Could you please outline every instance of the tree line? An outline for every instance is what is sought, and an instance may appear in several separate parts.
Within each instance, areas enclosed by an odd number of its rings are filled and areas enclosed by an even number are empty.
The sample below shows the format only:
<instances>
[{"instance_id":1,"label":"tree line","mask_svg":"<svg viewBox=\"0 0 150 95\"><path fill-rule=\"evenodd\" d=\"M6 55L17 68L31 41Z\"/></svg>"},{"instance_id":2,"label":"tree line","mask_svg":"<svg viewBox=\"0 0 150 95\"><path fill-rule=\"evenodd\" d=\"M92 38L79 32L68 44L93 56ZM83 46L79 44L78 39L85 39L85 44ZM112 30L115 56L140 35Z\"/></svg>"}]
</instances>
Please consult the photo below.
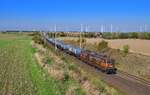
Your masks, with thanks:
<instances>
[{"instance_id":1,"label":"tree line","mask_svg":"<svg viewBox=\"0 0 150 95\"><path fill-rule=\"evenodd\" d=\"M150 40L150 32L107 32L99 33L101 32L97 33L99 32L85 32L81 33L82 37L87 38L97 38L112 39L143 39ZM80 37L80 34L76 35L68 35L67 33L63 32L58 32L56 33L54 32L50 32L48 33L49 37L56 37L54 36L59 37ZM36 33L35 31L34 33Z\"/></svg>"},{"instance_id":2,"label":"tree line","mask_svg":"<svg viewBox=\"0 0 150 95\"><path fill-rule=\"evenodd\" d=\"M82 37L90 38L94 38L99 37L106 39L145 39L150 40L150 32L111 32L113 33L109 32L102 32L104 33L98 32L83 32L81 33ZM53 32L49 33L50 38L51 37L55 37L56 34L57 38L58 36L61 37L68 37L66 36L73 37L79 37L80 35L80 33L77 34L79 35L68 35L68 33L63 32L59 32L55 34L54 32Z\"/></svg>"},{"instance_id":3,"label":"tree line","mask_svg":"<svg viewBox=\"0 0 150 95\"><path fill-rule=\"evenodd\" d=\"M102 34L102 38L107 39L145 39L150 40L150 33L148 32L112 32L114 33L109 32L105 32L103 33Z\"/></svg>"},{"instance_id":4,"label":"tree line","mask_svg":"<svg viewBox=\"0 0 150 95\"><path fill-rule=\"evenodd\" d=\"M64 32L50 32L48 33L49 37L56 37L54 36L61 37L80 37L80 32L68 32L70 33ZM98 32L82 32L81 35L82 37L91 38L101 37L102 33Z\"/></svg>"}]
</instances>

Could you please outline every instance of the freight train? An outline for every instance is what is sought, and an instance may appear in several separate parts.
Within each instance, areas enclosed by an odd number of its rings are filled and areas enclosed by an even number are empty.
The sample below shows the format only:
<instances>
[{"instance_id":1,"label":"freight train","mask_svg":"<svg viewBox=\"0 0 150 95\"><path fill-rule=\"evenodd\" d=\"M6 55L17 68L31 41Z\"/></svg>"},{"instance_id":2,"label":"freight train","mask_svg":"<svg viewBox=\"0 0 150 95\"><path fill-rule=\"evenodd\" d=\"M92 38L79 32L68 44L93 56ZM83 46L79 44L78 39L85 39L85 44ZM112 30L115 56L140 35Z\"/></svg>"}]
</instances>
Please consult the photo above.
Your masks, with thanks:
<instances>
[{"instance_id":1,"label":"freight train","mask_svg":"<svg viewBox=\"0 0 150 95\"><path fill-rule=\"evenodd\" d=\"M44 38L48 43L53 45L57 47L59 49L67 53L76 57L82 61L90 65L95 67L108 74L112 74L116 73L116 70L114 60L107 56L103 54L99 54L95 52L90 51L79 48L72 45L66 44L63 42L59 40L53 39L55 38L44 37Z\"/></svg>"}]
</instances>

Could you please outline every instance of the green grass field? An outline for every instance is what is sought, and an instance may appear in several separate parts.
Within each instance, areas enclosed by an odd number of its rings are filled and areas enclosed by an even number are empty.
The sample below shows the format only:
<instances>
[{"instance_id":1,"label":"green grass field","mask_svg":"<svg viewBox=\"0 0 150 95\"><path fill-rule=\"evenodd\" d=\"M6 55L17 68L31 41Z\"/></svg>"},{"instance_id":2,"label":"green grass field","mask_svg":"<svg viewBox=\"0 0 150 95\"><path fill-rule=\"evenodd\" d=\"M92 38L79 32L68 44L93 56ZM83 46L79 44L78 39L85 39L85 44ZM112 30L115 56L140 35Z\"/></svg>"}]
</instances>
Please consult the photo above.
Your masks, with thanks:
<instances>
[{"instance_id":1,"label":"green grass field","mask_svg":"<svg viewBox=\"0 0 150 95\"><path fill-rule=\"evenodd\" d=\"M54 79L47 74L47 72L43 71L39 65L36 62L33 55L35 51L32 47L30 43L31 43L31 38L24 35L8 34L0 34L0 95L63 95L64 93L64 91L63 86L61 82Z\"/></svg>"}]
</instances>

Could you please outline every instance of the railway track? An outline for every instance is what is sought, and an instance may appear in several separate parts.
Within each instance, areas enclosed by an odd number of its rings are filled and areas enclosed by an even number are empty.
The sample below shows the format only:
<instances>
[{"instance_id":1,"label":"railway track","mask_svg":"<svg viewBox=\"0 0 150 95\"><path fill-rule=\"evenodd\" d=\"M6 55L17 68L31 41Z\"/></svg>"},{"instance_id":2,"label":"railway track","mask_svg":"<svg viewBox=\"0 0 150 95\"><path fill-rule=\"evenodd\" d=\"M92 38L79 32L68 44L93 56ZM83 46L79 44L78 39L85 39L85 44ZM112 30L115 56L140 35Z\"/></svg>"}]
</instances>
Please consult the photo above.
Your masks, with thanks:
<instances>
[{"instance_id":1,"label":"railway track","mask_svg":"<svg viewBox=\"0 0 150 95\"><path fill-rule=\"evenodd\" d=\"M140 83L144 84L148 86L150 86L150 81L144 79L136 76L134 75L132 75L126 72L119 70L118 69L118 74L124 75L137 81Z\"/></svg>"},{"instance_id":2,"label":"railway track","mask_svg":"<svg viewBox=\"0 0 150 95\"><path fill-rule=\"evenodd\" d=\"M108 85L112 86L118 89L128 95L150 95L147 93L150 93L150 89L149 82L143 79L141 79L137 77L121 71L118 71L118 73L113 75L109 74L111 75L106 74L102 72L98 69L95 69L97 68L90 66L92 65L89 65L84 62L83 62L75 57L65 53L61 51L61 53L63 53L67 58L68 60L69 58L73 59L73 61L79 65L77 66L82 66L80 67L84 69L88 72L92 72L91 73L99 78L100 78L106 82L107 84L108 82ZM60 51L59 52L60 54Z\"/></svg>"}]
</instances>

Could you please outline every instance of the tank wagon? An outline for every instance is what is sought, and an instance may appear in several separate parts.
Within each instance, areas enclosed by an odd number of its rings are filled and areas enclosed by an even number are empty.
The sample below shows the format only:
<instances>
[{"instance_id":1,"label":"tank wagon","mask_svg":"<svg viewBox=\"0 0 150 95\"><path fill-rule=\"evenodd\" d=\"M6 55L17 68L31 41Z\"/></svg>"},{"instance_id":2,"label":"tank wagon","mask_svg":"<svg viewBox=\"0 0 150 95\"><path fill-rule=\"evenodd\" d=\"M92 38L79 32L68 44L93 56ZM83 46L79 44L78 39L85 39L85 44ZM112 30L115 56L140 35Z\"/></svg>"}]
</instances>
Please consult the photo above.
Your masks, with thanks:
<instances>
[{"instance_id":1,"label":"tank wagon","mask_svg":"<svg viewBox=\"0 0 150 95\"><path fill-rule=\"evenodd\" d=\"M99 69L108 74L116 73L116 70L114 60L107 56L103 54L99 54L95 52L85 50L71 45L66 44L61 41L54 39L52 39L46 38L47 42L53 45L57 46L57 48L67 53L76 57L82 61L86 63Z\"/></svg>"}]
</instances>

